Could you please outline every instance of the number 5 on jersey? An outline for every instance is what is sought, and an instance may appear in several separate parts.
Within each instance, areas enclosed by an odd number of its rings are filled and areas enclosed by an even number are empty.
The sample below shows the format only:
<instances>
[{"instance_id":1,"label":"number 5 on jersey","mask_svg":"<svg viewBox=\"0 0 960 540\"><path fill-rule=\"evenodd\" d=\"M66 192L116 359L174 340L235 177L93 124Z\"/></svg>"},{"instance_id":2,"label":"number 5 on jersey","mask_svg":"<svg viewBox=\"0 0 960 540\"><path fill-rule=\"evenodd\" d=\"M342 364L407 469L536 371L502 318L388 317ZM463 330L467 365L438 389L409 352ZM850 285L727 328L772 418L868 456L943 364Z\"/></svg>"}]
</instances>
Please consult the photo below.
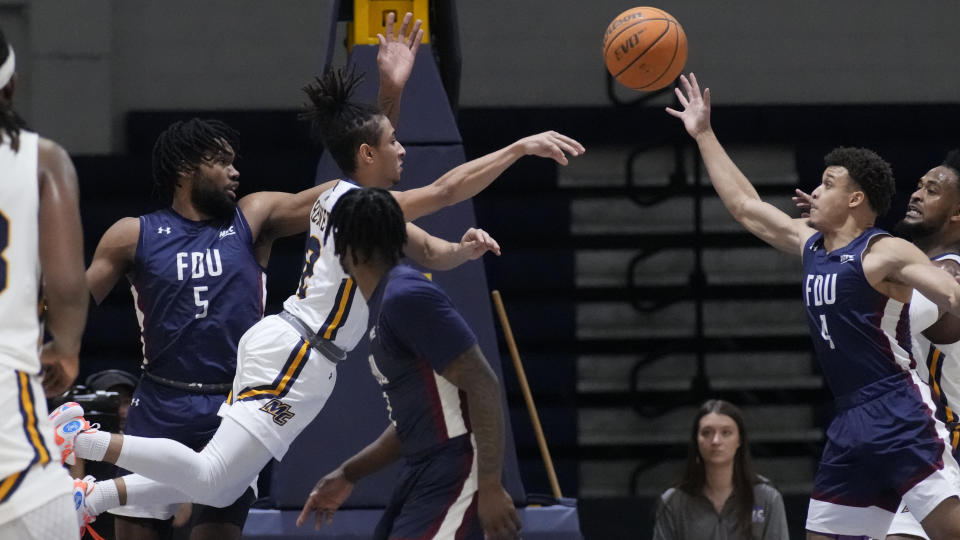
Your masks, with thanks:
<instances>
[{"instance_id":1,"label":"number 5 on jersey","mask_svg":"<svg viewBox=\"0 0 960 540\"><path fill-rule=\"evenodd\" d=\"M201 293L206 292L209 288L206 286L195 286L194 289L195 305L202 309L200 312L195 314L195 319L205 318L208 314L209 300L201 298Z\"/></svg>"}]
</instances>

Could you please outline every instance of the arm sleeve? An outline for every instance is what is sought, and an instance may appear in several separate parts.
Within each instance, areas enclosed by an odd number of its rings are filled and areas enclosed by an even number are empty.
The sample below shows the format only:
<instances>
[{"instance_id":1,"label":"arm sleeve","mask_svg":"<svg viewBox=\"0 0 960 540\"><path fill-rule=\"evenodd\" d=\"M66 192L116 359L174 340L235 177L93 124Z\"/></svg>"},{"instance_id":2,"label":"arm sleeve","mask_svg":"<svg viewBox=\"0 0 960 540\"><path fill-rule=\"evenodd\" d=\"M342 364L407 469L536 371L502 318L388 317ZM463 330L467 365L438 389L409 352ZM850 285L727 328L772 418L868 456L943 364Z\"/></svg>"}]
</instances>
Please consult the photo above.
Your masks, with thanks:
<instances>
[{"instance_id":1,"label":"arm sleeve","mask_svg":"<svg viewBox=\"0 0 960 540\"><path fill-rule=\"evenodd\" d=\"M384 301L381 314L381 325L385 325L391 337L396 340L395 347L399 347L424 360L437 372L442 372L447 365L465 351L477 343L476 337L450 300L439 288L429 282L421 283L417 282L413 287Z\"/></svg>"},{"instance_id":2,"label":"arm sleeve","mask_svg":"<svg viewBox=\"0 0 960 540\"><path fill-rule=\"evenodd\" d=\"M918 333L925 330L935 323L936 323L939 317L939 310L936 304L931 301L918 291L914 290L909 305L909 313L910 329L912 333Z\"/></svg>"}]
</instances>

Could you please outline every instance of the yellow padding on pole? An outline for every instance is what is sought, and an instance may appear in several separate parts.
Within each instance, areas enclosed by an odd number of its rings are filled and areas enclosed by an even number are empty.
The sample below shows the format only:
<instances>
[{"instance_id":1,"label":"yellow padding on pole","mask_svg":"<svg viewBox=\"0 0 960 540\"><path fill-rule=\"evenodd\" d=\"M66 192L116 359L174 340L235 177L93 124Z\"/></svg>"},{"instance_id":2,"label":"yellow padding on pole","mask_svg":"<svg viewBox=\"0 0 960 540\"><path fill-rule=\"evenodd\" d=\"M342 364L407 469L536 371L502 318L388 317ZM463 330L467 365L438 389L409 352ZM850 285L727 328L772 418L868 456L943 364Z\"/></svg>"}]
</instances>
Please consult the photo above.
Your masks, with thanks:
<instances>
[{"instance_id":1,"label":"yellow padding on pole","mask_svg":"<svg viewBox=\"0 0 960 540\"><path fill-rule=\"evenodd\" d=\"M422 20L423 37L420 43L429 43L430 30L429 25L429 5L428 0L354 0L354 22L348 25L348 42L350 49L355 45L375 45L379 43L377 36L378 32L385 35L385 29L387 14L391 12L395 13L396 20L395 27L398 30L405 14L409 12L413 13L413 20Z\"/></svg>"}]
</instances>

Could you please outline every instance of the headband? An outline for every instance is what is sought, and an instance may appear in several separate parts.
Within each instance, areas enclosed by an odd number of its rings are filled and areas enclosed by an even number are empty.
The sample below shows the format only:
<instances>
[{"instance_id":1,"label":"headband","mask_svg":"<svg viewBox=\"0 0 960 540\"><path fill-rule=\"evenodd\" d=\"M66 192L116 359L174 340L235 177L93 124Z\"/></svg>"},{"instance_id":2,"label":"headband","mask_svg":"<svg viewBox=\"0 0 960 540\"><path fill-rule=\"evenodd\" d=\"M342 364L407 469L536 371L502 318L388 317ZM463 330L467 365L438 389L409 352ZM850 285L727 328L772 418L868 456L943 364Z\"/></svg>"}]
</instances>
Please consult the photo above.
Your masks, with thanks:
<instances>
[{"instance_id":1,"label":"headband","mask_svg":"<svg viewBox=\"0 0 960 540\"><path fill-rule=\"evenodd\" d=\"M0 67L0 89L7 85L15 71L15 55L12 46L8 45L9 54L7 58Z\"/></svg>"}]
</instances>

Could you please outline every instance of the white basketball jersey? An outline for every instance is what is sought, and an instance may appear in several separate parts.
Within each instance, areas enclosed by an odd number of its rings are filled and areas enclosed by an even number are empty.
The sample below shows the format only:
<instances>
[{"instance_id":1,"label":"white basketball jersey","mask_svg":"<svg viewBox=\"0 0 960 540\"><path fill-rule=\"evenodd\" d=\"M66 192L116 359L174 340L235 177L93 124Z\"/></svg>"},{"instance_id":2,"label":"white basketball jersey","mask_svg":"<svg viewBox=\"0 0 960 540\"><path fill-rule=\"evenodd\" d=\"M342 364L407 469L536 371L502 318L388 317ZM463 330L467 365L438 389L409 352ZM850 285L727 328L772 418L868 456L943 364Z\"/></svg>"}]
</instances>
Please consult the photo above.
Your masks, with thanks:
<instances>
[{"instance_id":1,"label":"white basketball jersey","mask_svg":"<svg viewBox=\"0 0 960 540\"><path fill-rule=\"evenodd\" d=\"M936 416L945 423L950 435L950 441L955 451L960 447L960 420L958 416L960 404L960 341L949 344L934 344L919 332L937 320L937 306L916 292L911 299L911 330L915 332L915 357L917 361L917 371L921 379L929 384L933 397L937 404ZM951 253L938 256L934 260L951 260L960 264L960 256ZM914 326L914 320L918 320L918 326ZM919 307L914 307L915 302Z\"/></svg>"},{"instance_id":2,"label":"white basketball jersey","mask_svg":"<svg viewBox=\"0 0 960 540\"><path fill-rule=\"evenodd\" d=\"M325 238L330 214L334 205L344 193L359 187L355 184L341 180L333 187L320 195L314 205L310 217L310 234L305 251L305 259L297 292L284 301L284 309L297 317L310 327L320 337L331 341L346 352L352 350L361 339L366 329L368 314L367 306L353 279L345 273L335 252L333 236Z\"/></svg>"},{"instance_id":3,"label":"white basketball jersey","mask_svg":"<svg viewBox=\"0 0 960 540\"><path fill-rule=\"evenodd\" d=\"M38 135L21 130L18 149L15 153L6 135L0 143L0 315L0 364L21 371L33 374L40 373L39 350L41 329L38 312L40 273L38 238L39 188L38 177Z\"/></svg>"}]
</instances>

